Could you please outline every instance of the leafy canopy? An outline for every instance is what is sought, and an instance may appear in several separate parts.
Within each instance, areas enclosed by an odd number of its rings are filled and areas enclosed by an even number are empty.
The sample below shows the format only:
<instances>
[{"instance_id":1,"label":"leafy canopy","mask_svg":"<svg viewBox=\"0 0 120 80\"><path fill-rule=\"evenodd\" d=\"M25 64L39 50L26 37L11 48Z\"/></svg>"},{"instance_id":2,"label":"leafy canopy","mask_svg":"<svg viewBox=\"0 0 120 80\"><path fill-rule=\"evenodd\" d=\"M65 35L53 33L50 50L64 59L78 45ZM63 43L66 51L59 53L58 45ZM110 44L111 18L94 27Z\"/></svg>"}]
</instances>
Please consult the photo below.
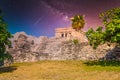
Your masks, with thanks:
<instances>
[{"instance_id":1,"label":"leafy canopy","mask_svg":"<svg viewBox=\"0 0 120 80\"><path fill-rule=\"evenodd\" d=\"M108 10L100 14L100 18L101 18L105 27L105 29L106 30L102 31L102 27L98 27L95 31L93 29L89 29L87 33L86 31L86 35L89 41L91 46L93 46L93 48L97 48L97 46L106 42L115 43L116 43L120 44L120 8L114 8L110 10Z\"/></svg>"},{"instance_id":2,"label":"leafy canopy","mask_svg":"<svg viewBox=\"0 0 120 80\"><path fill-rule=\"evenodd\" d=\"M72 28L76 30L77 31L84 27L85 21L83 16L81 15L76 15L71 19L72 21Z\"/></svg>"},{"instance_id":3,"label":"leafy canopy","mask_svg":"<svg viewBox=\"0 0 120 80\"><path fill-rule=\"evenodd\" d=\"M8 30L7 29L7 25L3 19L3 18L0 13L0 65L3 65L3 61L6 59L10 59L11 58L11 54L10 56L6 51L6 46L10 47L11 46L11 42L10 42L9 38L13 37L12 36ZM0 10L0 12L1 12L1 11Z\"/></svg>"}]
</instances>

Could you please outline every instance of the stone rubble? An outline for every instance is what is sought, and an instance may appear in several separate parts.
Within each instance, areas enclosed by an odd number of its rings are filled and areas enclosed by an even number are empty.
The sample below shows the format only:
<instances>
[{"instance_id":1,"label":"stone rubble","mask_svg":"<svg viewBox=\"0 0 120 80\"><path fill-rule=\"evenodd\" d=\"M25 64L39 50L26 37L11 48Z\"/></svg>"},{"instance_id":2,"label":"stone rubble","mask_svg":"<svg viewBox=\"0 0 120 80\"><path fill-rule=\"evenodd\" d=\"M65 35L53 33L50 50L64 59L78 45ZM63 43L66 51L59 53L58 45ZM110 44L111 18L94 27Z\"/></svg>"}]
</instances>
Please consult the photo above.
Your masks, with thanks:
<instances>
[{"instance_id":1,"label":"stone rubble","mask_svg":"<svg viewBox=\"0 0 120 80\"><path fill-rule=\"evenodd\" d=\"M75 44L71 41L64 38L58 38L52 37L54 38L49 38L45 36L40 36L42 37L37 38L33 36L27 35L27 34L23 32L19 32L14 35L14 38L11 39L13 47L8 50L9 53L13 56L14 62L31 62L43 60L101 60L105 59L110 60L120 60L120 50L118 49L115 50L115 44L111 44L111 46L106 45L108 44L101 45L95 50L87 43L89 42L81 42L77 44Z\"/></svg>"}]
</instances>

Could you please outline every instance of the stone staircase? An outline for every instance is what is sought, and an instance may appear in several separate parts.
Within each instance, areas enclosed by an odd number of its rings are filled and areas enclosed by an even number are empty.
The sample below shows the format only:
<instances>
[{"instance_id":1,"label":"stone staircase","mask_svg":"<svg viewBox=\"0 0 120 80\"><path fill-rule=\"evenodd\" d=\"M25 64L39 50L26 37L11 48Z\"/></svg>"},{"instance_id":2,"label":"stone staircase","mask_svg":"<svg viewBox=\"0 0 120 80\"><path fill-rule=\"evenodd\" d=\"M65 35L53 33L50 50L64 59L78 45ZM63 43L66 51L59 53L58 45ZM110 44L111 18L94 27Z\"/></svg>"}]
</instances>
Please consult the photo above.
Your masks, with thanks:
<instances>
[{"instance_id":1,"label":"stone staircase","mask_svg":"<svg viewBox=\"0 0 120 80\"><path fill-rule=\"evenodd\" d=\"M104 59L107 60L120 60L120 47L118 46L116 46L116 47L112 49L109 51L108 52L105 56Z\"/></svg>"},{"instance_id":2,"label":"stone staircase","mask_svg":"<svg viewBox=\"0 0 120 80\"><path fill-rule=\"evenodd\" d=\"M112 53L113 57L117 60L120 60L120 47L115 47L113 50L113 55Z\"/></svg>"}]
</instances>

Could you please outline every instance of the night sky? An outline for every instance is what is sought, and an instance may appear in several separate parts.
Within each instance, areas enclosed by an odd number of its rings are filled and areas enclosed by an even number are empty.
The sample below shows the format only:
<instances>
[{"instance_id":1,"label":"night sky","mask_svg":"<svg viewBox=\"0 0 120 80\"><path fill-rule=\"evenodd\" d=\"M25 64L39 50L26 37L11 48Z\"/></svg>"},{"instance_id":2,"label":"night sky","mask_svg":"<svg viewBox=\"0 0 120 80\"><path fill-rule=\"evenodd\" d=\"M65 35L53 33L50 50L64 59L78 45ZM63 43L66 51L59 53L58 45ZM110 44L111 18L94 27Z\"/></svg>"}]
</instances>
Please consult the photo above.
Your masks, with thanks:
<instances>
[{"instance_id":1,"label":"night sky","mask_svg":"<svg viewBox=\"0 0 120 80\"><path fill-rule=\"evenodd\" d=\"M68 19L75 15L78 14L85 15L85 20L86 22L84 30L86 30L90 28L91 27L95 28L97 26L102 25L101 22L101 21L98 16L99 14L100 13L105 11L106 10L117 7L120 7L120 0L0 0L0 7L2 10L4 14L4 18L5 20L8 24L9 31L13 34L17 32L23 31L27 33L28 34L35 36L47 36L49 37L54 36L54 29L58 27L70 27L71 25L71 21Z\"/></svg>"}]
</instances>

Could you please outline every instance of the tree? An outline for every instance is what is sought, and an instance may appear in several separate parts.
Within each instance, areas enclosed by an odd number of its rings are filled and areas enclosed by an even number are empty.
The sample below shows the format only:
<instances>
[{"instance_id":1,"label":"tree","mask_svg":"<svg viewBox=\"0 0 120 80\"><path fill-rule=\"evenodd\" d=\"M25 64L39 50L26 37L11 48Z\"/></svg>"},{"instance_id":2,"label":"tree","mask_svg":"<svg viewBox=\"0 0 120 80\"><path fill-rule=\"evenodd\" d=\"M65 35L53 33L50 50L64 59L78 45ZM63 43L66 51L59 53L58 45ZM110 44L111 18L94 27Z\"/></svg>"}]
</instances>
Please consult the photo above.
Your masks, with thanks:
<instances>
[{"instance_id":1,"label":"tree","mask_svg":"<svg viewBox=\"0 0 120 80\"><path fill-rule=\"evenodd\" d=\"M86 31L86 35L91 45L95 48L97 48L97 46L106 42L115 43L119 44L120 46L120 8L114 8L110 10L108 10L100 14L100 18L101 18L105 27L105 29L106 30L102 31L102 27L98 27L98 28L95 32L93 29L89 29L87 33Z\"/></svg>"},{"instance_id":2,"label":"tree","mask_svg":"<svg viewBox=\"0 0 120 80\"><path fill-rule=\"evenodd\" d=\"M12 36L9 31L7 30L7 25L3 19L2 14L0 13L0 66L4 64L4 60L6 60L6 59L11 59L13 57L6 50L7 45L9 47L11 46L11 43L10 41L9 38L11 38ZM0 11L1 12L1 11Z\"/></svg>"},{"instance_id":3,"label":"tree","mask_svg":"<svg viewBox=\"0 0 120 80\"><path fill-rule=\"evenodd\" d=\"M84 17L81 15L76 15L71 19L72 21L72 28L76 30L77 31L81 30L84 26L85 22Z\"/></svg>"},{"instance_id":4,"label":"tree","mask_svg":"<svg viewBox=\"0 0 120 80\"><path fill-rule=\"evenodd\" d=\"M99 26L95 31L91 28L91 29L88 30L88 32L86 32L86 35L89 41L89 43L92 47L93 46L94 49L96 49L98 45L105 43L104 40L104 32L102 32L102 27Z\"/></svg>"}]
</instances>

